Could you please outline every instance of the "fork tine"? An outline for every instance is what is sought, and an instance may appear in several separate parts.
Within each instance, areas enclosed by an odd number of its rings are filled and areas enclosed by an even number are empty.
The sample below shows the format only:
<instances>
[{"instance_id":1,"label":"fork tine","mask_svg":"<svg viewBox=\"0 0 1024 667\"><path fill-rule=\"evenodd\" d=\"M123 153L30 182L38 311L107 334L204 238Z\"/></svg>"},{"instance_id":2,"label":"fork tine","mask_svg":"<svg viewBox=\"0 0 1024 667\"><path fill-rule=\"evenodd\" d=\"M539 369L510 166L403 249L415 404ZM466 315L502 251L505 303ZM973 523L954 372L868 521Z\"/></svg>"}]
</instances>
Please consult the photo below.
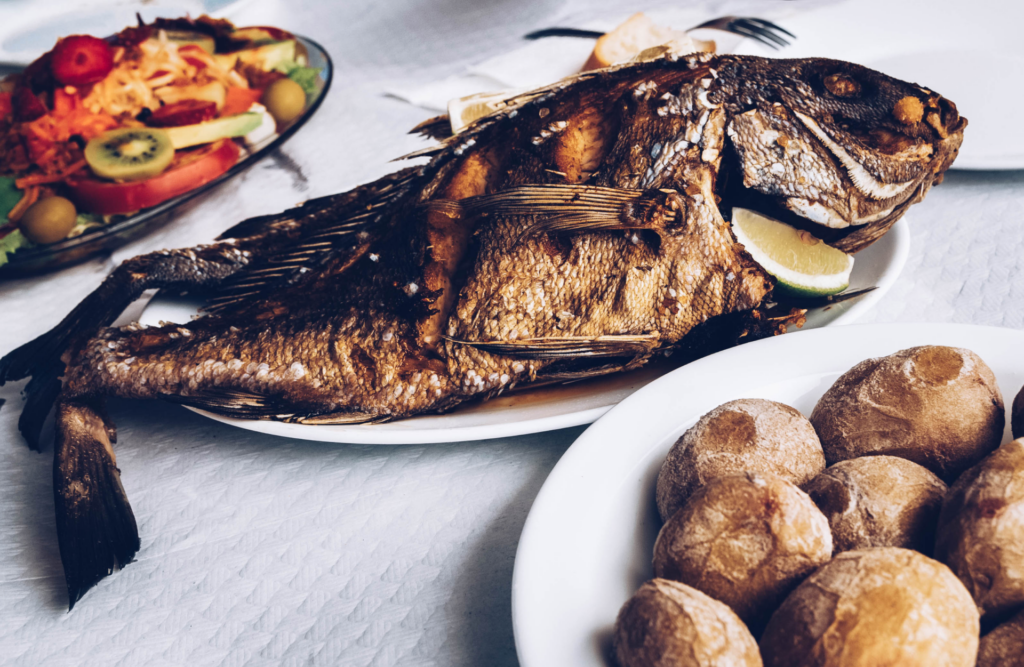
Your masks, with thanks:
<instances>
[{"instance_id":1,"label":"fork tine","mask_svg":"<svg viewBox=\"0 0 1024 667\"><path fill-rule=\"evenodd\" d=\"M739 24L734 22L723 28L726 31L746 37L750 38L771 48L775 49L779 49L780 45L766 37L761 33L752 29L751 27Z\"/></svg>"},{"instance_id":2,"label":"fork tine","mask_svg":"<svg viewBox=\"0 0 1024 667\"><path fill-rule=\"evenodd\" d=\"M772 30L761 26L746 18L742 18L737 21L742 22L743 26L776 43L784 47L790 43L782 36L776 33Z\"/></svg>"},{"instance_id":3,"label":"fork tine","mask_svg":"<svg viewBox=\"0 0 1024 667\"><path fill-rule=\"evenodd\" d=\"M745 34L755 39L776 49L782 46L786 46L790 43L782 37L767 29L757 25L744 18L740 18L733 21L727 26L729 30L741 34Z\"/></svg>"},{"instance_id":4,"label":"fork tine","mask_svg":"<svg viewBox=\"0 0 1024 667\"><path fill-rule=\"evenodd\" d=\"M779 25L766 20L754 17L747 17L747 20L751 22L759 25L769 30L783 33L794 39L798 38L797 36Z\"/></svg>"}]
</instances>

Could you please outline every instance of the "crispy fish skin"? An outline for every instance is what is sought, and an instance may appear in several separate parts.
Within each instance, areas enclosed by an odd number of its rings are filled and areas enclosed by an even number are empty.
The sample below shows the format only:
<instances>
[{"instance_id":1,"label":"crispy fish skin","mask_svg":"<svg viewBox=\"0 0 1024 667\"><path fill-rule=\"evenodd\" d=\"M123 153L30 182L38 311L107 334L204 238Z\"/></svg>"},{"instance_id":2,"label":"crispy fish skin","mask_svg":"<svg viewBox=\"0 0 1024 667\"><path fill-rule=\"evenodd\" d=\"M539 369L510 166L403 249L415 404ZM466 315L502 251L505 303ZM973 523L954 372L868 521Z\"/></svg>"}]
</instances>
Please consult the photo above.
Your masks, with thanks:
<instances>
[{"instance_id":1,"label":"crispy fish skin","mask_svg":"<svg viewBox=\"0 0 1024 667\"><path fill-rule=\"evenodd\" d=\"M340 195L321 198L280 214L242 221L210 246L159 252L126 261L55 329L0 359L0 383L32 376L19 428L33 446L53 400L58 404L54 475L58 533L71 603L138 550L138 534L113 458L114 429L103 413L104 396L168 400L231 416L317 424L370 423L450 409L471 398L486 398L523 384L579 379L636 367L674 347L694 356L779 330L780 322L760 312L774 283L734 239L723 213L744 205L808 230L850 253L874 242L940 179L956 155L966 123L951 102L925 89L852 64L820 59L784 60L698 54L592 71L522 95L438 146L418 153L431 159ZM105 328L141 292L154 286L206 294L206 316L186 324Z\"/></svg>"}]
</instances>

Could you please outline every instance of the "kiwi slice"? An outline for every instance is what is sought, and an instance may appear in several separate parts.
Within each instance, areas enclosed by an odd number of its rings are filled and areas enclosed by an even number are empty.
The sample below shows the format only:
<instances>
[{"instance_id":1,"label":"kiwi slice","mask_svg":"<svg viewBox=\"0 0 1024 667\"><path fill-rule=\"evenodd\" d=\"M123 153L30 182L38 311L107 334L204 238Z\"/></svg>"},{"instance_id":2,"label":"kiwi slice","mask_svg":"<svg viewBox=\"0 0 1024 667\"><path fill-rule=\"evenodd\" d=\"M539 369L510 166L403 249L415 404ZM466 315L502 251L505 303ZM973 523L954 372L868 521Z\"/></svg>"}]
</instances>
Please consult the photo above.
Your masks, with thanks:
<instances>
[{"instance_id":1,"label":"kiwi slice","mask_svg":"<svg viewBox=\"0 0 1024 667\"><path fill-rule=\"evenodd\" d=\"M106 132L90 140L85 147L84 155L93 172L103 178L126 181L144 180L160 173L171 163L175 152L170 138L164 130L149 128L121 128Z\"/></svg>"}]
</instances>

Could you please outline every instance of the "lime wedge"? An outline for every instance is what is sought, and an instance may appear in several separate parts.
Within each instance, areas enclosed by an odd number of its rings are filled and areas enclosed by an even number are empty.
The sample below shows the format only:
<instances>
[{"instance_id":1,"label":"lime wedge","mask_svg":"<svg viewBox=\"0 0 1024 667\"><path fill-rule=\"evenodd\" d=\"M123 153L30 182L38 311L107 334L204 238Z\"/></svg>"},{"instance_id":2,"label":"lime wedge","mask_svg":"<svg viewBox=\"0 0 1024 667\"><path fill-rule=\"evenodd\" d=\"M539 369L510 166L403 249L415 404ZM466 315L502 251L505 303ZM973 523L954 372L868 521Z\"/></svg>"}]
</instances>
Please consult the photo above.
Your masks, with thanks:
<instances>
[{"instance_id":1,"label":"lime wedge","mask_svg":"<svg viewBox=\"0 0 1024 667\"><path fill-rule=\"evenodd\" d=\"M847 288L854 261L853 257L826 244L810 234L747 209L734 208L732 214L732 228L737 239L757 263L776 279L782 291L799 296L819 296L839 293Z\"/></svg>"}]
</instances>

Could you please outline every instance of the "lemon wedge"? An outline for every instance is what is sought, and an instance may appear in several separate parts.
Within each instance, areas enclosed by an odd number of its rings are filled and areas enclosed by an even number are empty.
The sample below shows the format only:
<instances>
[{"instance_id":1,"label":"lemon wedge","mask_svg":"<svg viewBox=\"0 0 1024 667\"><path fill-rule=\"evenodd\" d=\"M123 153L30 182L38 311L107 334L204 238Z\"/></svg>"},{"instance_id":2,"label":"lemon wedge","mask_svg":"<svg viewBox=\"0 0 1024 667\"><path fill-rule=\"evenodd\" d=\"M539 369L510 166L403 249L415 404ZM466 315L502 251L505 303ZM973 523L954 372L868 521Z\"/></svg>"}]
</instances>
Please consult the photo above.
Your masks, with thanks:
<instances>
[{"instance_id":1,"label":"lemon wedge","mask_svg":"<svg viewBox=\"0 0 1024 667\"><path fill-rule=\"evenodd\" d=\"M819 296L840 293L849 286L850 276L854 263L853 257L826 244L808 232L800 230L747 209L734 208L732 212L732 228L737 240L763 269L777 279L779 287L785 292L798 296Z\"/></svg>"},{"instance_id":2,"label":"lemon wedge","mask_svg":"<svg viewBox=\"0 0 1024 667\"><path fill-rule=\"evenodd\" d=\"M453 135L457 134L474 121L505 107L507 100L522 92L524 92L520 89L475 94L450 100L448 104L448 113Z\"/></svg>"}]
</instances>

